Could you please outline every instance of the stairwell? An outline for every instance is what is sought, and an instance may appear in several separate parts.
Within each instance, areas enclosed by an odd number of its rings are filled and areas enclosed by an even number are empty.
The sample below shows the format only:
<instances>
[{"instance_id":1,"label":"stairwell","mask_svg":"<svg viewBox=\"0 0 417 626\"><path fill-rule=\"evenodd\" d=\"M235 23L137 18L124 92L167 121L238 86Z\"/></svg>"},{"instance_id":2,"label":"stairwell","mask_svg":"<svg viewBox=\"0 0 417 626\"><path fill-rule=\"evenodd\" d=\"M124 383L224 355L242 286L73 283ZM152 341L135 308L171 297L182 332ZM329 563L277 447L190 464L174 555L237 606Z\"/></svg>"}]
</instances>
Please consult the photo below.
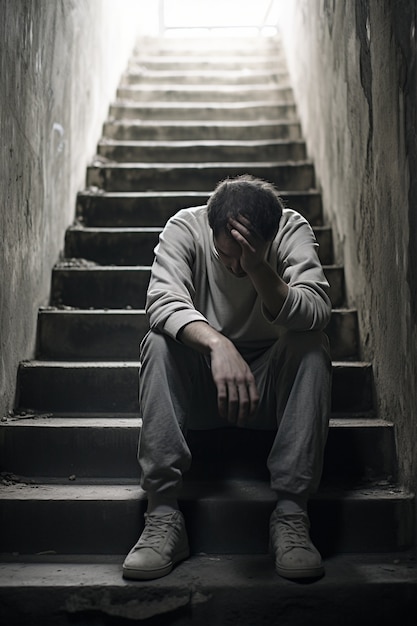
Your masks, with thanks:
<instances>
[{"instance_id":1,"label":"stairwell","mask_svg":"<svg viewBox=\"0 0 417 626\"><path fill-rule=\"evenodd\" d=\"M237 624L387 624L398 618L402 624L414 623L409 611L417 609L415 565L411 555L414 529L413 497L396 482L395 428L388 418L374 413L372 365L359 360L359 335L356 311L346 305L342 267L334 264L331 229L323 223L321 199L303 138L279 40L255 38L248 40L151 40L140 43L120 84L116 102L111 105L96 158L87 171L86 188L77 195L77 222L66 233L65 258L56 265L51 279L51 305L39 311L37 360L22 363L18 373L18 404L14 415L1 422L0 561L0 614L4 624ZM313 538L326 560L326 577L305 586L278 578L268 553L268 519L274 503L264 462L273 434L234 429L189 434L194 460L181 497L193 555L165 579L136 583L122 580L121 563L140 532L145 504L139 483L136 449L140 426L137 401L139 343L148 326L143 309L154 245L166 220L180 208L204 203L219 180L246 172L275 182L288 206L300 211L313 225L320 247L320 257L331 286L332 318L328 328L333 358L332 416L322 486L310 507Z\"/></svg>"}]
</instances>

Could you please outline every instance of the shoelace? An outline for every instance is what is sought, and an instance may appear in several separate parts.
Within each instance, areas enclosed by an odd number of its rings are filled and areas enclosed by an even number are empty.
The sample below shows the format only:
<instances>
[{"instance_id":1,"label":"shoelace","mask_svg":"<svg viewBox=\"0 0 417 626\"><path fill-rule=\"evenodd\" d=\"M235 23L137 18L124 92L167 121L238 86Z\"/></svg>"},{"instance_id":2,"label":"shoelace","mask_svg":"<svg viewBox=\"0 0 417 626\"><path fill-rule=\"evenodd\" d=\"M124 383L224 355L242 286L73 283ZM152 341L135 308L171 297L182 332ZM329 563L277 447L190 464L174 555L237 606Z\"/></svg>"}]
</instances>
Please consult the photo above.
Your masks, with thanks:
<instances>
[{"instance_id":1,"label":"shoelace","mask_svg":"<svg viewBox=\"0 0 417 626\"><path fill-rule=\"evenodd\" d=\"M279 531L280 539L285 550L288 550L300 547L311 550L310 542L305 522L301 516L298 517L294 516L291 519L279 519Z\"/></svg>"},{"instance_id":2,"label":"shoelace","mask_svg":"<svg viewBox=\"0 0 417 626\"><path fill-rule=\"evenodd\" d=\"M144 546L153 547L157 547L165 538L170 528L176 524L172 519L171 515L161 516L152 516L145 514L146 521L144 530L138 543L138 547Z\"/></svg>"}]
</instances>

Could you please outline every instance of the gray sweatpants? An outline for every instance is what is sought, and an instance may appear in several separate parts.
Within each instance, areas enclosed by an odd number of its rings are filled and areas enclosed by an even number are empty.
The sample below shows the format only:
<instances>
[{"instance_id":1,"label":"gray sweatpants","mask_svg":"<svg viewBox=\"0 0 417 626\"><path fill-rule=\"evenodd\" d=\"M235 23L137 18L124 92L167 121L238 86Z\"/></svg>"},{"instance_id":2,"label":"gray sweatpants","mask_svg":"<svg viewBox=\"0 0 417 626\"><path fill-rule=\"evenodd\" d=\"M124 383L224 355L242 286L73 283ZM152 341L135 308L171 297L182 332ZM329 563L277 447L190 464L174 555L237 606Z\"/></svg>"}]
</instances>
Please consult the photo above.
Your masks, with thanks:
<instances>
[{"instance_id":1,"label":"gray sweatpants","mask_svg":"<svg viewBox=\"0 0 417 626\"><path fill-rule=\"evenodd\" d=\"M320 481L330 413L331 383L331 363L327 336L320 331L288 332L269 349L243 354L254 375L260 397L259 408L248 424L249 428L276 429L276 434L267 462L271 477L271 488L281 494L292 495L306 500L318 487ZM150 331L141 343L141 363L139 398L142 421L138 457L142 472L141 485L146 492L161 497L176 498L182 483L182 477L191 464L191 455L186 439L187 429L231 426L228 422L218 415L216 391L207 357L161 333Z\"/></svg>"}]
</instances>

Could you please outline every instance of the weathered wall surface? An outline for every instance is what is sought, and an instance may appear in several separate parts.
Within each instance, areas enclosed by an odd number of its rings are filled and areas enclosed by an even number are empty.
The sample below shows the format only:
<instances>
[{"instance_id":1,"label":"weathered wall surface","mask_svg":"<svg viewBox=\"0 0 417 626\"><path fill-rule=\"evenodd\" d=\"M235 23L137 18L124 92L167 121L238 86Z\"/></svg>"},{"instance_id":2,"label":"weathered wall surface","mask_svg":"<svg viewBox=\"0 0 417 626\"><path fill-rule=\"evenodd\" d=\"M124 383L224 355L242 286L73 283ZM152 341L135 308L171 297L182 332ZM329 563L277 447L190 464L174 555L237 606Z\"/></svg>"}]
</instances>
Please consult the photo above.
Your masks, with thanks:
<instances>
[{"instance_id":1,"label":"weathered wall surface","mask_svg":"<svg viewBox=\"0 0 417 626\"><path fill-rule=\"evenodd\" d=\"M51 270L62 249L65 229L73 220L76 191L84 187L86 165L93 155L109 105L134 44L143 6L143 0L0 0L0 273L0 416L13 406L18 361L34 356L38 306L48 304Z\"/></svg>"},{"instance_id":2,"label":"weathered wall surface","mask_svg":"<svg viewBox=\"0 0 417 626\"><path fill-rule=\"evenodd\" d=\"M415 485L417 470L417 155L416 5L414 0L293 0L283 3L285 10L283 31L291 73L310 155L314 159L328 221L335 227L337 258L345 263L348 303L358 307L363 357L373 361L379 416L396 422L401 477L407 485Z\"/></svg>"}]
</instances>

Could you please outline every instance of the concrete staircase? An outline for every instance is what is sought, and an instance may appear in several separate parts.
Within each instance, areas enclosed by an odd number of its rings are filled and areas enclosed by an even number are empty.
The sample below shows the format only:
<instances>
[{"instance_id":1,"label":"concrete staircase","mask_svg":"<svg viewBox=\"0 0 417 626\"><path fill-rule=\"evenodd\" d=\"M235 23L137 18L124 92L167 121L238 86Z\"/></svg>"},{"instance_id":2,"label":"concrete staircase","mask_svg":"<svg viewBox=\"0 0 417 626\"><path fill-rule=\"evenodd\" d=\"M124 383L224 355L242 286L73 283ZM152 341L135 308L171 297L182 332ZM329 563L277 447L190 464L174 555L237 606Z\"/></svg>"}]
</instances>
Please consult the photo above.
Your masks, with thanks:
<instances>
[{"instance_id":1,"label":"concrete staircase","mask_svg":"<svg viewBox=\"0 0 417 626\"><path fill-rule=\"evenodd\" d=\"M396 483L395 435L392 423L374 415L372 365L359 360L357 312L345 305L343 267L333 264L332 231L323 223L320 193L315 188L314 166L307 157L280 43L273 40L190 41L186 44L173 40L142 42L131 61L105 123L97 157L88 169L86 188L77 195L77 221L65 236L65 259L53 269L50 306L39 311L37 360L21 363L18 374L18 402L16 412L1 421L2 488L0 494L0 618L4 624L231 624L358 624L412 623L409 612L417 608L417 575L412 556L414 499ZM166 219L180 208L204 203L219 180L245 171L277 183L287 204L305 214L315 229L334 307L328 331L334 360L333 409L322 488L310 506L314 539L327 560L327 577L309 586L278 579L267 551L268 518L274 504L264 464L272 434L231 430L189 434L194 458L181 501L187 522L193 556L166 578L141 584L121 580L121 562L140 532L145 504L138 482L136 451L139 429L137 398L138 346L147 326L143 308L153 250Z\"/></svg>"}]
</instances>

